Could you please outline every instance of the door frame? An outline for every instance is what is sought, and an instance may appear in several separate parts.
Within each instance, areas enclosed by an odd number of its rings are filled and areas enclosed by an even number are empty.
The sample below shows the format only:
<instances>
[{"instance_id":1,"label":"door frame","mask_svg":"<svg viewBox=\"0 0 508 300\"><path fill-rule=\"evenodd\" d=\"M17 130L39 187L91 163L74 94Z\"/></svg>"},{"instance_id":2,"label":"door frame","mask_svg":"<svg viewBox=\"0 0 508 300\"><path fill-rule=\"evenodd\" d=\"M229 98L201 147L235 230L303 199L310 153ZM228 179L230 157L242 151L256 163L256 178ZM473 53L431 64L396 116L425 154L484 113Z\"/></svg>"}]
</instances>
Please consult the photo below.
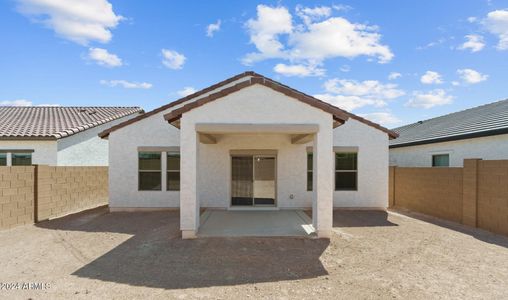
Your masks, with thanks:
<instances>
[{"instance_id":1,"label":"door frame","mask_svg":"<svg viewBox=\"0 0 508 300\"><path fill-rule=\"evenodd\" d=\"M229 177L228 182L229 188L228 203L228 207L233 209L238 208L248 209L277 208L278 206L277 192L278 190L278 163L277 150L263 149L258 150L231 150L229 154ZM274 205L256 205L253 197L253 205L232 205L232 188L233 190L232 181L232 161L233 157L244 157L247 156L254 158L255 157L272 157L275 159L274 178ZM254 165L253 166L253 172L255 172ZM254 197L254 190L253 195Z\"/></svg>"}]
</instances>

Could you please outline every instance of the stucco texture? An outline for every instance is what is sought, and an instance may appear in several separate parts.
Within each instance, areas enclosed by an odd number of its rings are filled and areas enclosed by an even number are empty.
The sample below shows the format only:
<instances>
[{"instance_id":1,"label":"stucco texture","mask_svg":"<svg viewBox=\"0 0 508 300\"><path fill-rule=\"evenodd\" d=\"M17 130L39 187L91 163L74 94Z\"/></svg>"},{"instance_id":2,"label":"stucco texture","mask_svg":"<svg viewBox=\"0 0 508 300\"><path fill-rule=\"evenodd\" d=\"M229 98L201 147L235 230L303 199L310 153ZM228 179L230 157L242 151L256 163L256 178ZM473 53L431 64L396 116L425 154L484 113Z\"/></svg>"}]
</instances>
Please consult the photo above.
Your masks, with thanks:
<instances>
[{"instance_id":1,"label":"stucco texture","mask_svg":"<svg viewBox=\"0 0 508 300\"><path fill-rule=\"evenodd\" d=\"M184 114L181 121L182 132L164 121L163 117L169 110L163 111L113 132L109 135L110 151L110 207L139 208L179 207L180 193L173 191L137 191L138 167L137 159L138 147L154 146L158 147L179 146L183 143L180 138L185 138L190 145L196 144L194 153L181 153L196 157L196 174L188 176L195 179L200 207L228 208L230 203L230 151L244 149L268 149L277 151L277 208L307 208L311 206L313 194L306 190L306 158L307 148L313 146L312 142L305 144L292 144L290 134L247 133L218 135L217 144L204 144L197 142L195 124L231 123L235 124L318 124L320 129L329 129L327 138L333 146L358 147L358 191L333 191L333 206L338 207L387 207L388 179L388 134L353 119L335 129L331 129L332 119L330 114L260 85L254 85L192 110ZM331 153L327 159L329 168L324 168L325 172L333 173L333 153L331 145L325 146ZM326 179L333 190L333 174ZM163 184L165 174L163 161ZM182 165L181 170L188 169Z\"/></svg>"}]
</instances>

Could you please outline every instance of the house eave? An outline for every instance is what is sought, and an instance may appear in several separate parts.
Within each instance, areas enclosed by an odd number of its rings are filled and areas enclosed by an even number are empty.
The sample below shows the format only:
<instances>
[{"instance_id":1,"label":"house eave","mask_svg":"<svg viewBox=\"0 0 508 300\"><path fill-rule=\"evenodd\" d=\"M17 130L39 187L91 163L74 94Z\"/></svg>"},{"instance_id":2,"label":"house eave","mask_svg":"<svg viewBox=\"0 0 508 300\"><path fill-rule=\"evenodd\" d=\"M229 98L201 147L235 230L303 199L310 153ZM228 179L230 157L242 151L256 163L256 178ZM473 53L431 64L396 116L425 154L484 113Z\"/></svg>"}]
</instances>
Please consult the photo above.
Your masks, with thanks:
<instances>
[{"instance_id":1,"label":"house eave","mask_svg":"<svg viewBox=\"0 0 508 300\"><path fill-rule=\"evenodd\" d=\"M0 136L0 140L6 141L13 140L11 141L27 140L46 141L56 141L57 139L56 137L52 136Z\"/></svg>"},{"instance_id":2,"label":"house eave","mask_svg":"<svg viewBox=\"0 0 508 300\"><path fill-rule=\"evenodd\" d=\"M391 149L407 147L414 146L437 143L453 141L463 140L475 138L500 135L504 134L508 134L508 128L499 129L487 131L476 132L465 134L446 137L437 138L418 141L411 142L400 144L390 145L389 148Z\"/></svg>"}]
</instances>

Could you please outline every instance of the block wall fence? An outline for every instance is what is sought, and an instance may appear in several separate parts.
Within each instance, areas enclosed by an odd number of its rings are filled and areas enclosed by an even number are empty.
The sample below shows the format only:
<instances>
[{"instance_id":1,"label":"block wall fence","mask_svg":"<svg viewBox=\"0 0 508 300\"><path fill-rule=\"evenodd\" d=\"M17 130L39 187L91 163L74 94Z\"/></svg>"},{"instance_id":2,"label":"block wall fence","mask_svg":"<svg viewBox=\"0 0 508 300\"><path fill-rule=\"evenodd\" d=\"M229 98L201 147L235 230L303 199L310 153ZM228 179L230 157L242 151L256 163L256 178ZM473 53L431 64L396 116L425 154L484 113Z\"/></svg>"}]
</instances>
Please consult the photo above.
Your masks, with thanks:
<instances>
[{"instance_id":1,"label":"block wall fence","mask_svg":"<svg viewBox=\"0 0 508 300\"><path fill-rule=\"evenodd\" d=\"M30 166L0 167L0 230L26 224L37 222L108 204L108 167L54 167L38 165Z\"/></svg>"},{"instance_id":2,"label":"block wall fence","mask_svg":"<svg viewBox=\"0 0 508 300\"><path fill-rule=\"evenodd\" d=\"M465 159L463 168L424 168L390 167L389 174L389 206L395 208L401 208L480 228L508 236L508 160L493 160Z\"/></svg>"}]
</instances>

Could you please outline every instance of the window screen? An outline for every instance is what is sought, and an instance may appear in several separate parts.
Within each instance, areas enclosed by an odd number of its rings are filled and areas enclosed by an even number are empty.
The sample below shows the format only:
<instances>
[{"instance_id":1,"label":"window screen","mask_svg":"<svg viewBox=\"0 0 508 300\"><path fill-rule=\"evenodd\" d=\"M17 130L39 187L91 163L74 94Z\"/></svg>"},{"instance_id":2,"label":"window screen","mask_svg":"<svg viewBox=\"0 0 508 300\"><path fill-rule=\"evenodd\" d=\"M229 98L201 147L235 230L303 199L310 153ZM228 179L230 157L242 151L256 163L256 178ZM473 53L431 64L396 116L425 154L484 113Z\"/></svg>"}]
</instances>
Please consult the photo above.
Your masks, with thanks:
<instances>
[{"instance_id":1,"label":"window screen","mask_svg":"<svg viewBox=\"0 0 508 300\"><path fill-rule=\"evenodd\" d=\"M161 190L161 152L138 152L138 163L139 190L143 191L146 190Z\"/></svg>"},{"instance_id":2,"label":"window screen","mask_svg":"<svg viewBox=\"0 0 508 300\"><path fill-rule=\"evenodd\" d=\"M180 189L180 154L178 153L167 153L167 190L172 191L179 191Z\"/></svg>"},{"instance_id":3,"label":"window screen","mask_svg":"<svg viewBox=\"0 0 508 300\"><path fill-rule=\"evenodd\" d=\"M357 165L357 153L335 153L335 190L357 190L357 172L358 174Z\"/></svg>"},{"instance_id":4,"label":"window screen","mask_svg":"<svg viewBox=\"0 0 508 300\"><path fill-rule=\"evenodd\" d=\"M6 166L7 164L7 153L0 153L0 166Z\"/></svg>"},{"instance_id":5,"label":"window screen","mask_svg":"<svg viewBox=\"0 0 508 300\"><path fill-rule=\"evenodd\" d=\"M32 155L29 153L13 153L11 154L12 162L12 166L27 166L32 165Z\"/></svg>"},{"instance_id":6,"label":"window screen","mask_svg":"<svg viewBox=\"0 0 508 300\"><path fill-rule=\"evenodd\" d=\"M449 167L449 154L441 154L437 155L432 155L432 166L435 167Z\"/></svg>"}]
</instances>

